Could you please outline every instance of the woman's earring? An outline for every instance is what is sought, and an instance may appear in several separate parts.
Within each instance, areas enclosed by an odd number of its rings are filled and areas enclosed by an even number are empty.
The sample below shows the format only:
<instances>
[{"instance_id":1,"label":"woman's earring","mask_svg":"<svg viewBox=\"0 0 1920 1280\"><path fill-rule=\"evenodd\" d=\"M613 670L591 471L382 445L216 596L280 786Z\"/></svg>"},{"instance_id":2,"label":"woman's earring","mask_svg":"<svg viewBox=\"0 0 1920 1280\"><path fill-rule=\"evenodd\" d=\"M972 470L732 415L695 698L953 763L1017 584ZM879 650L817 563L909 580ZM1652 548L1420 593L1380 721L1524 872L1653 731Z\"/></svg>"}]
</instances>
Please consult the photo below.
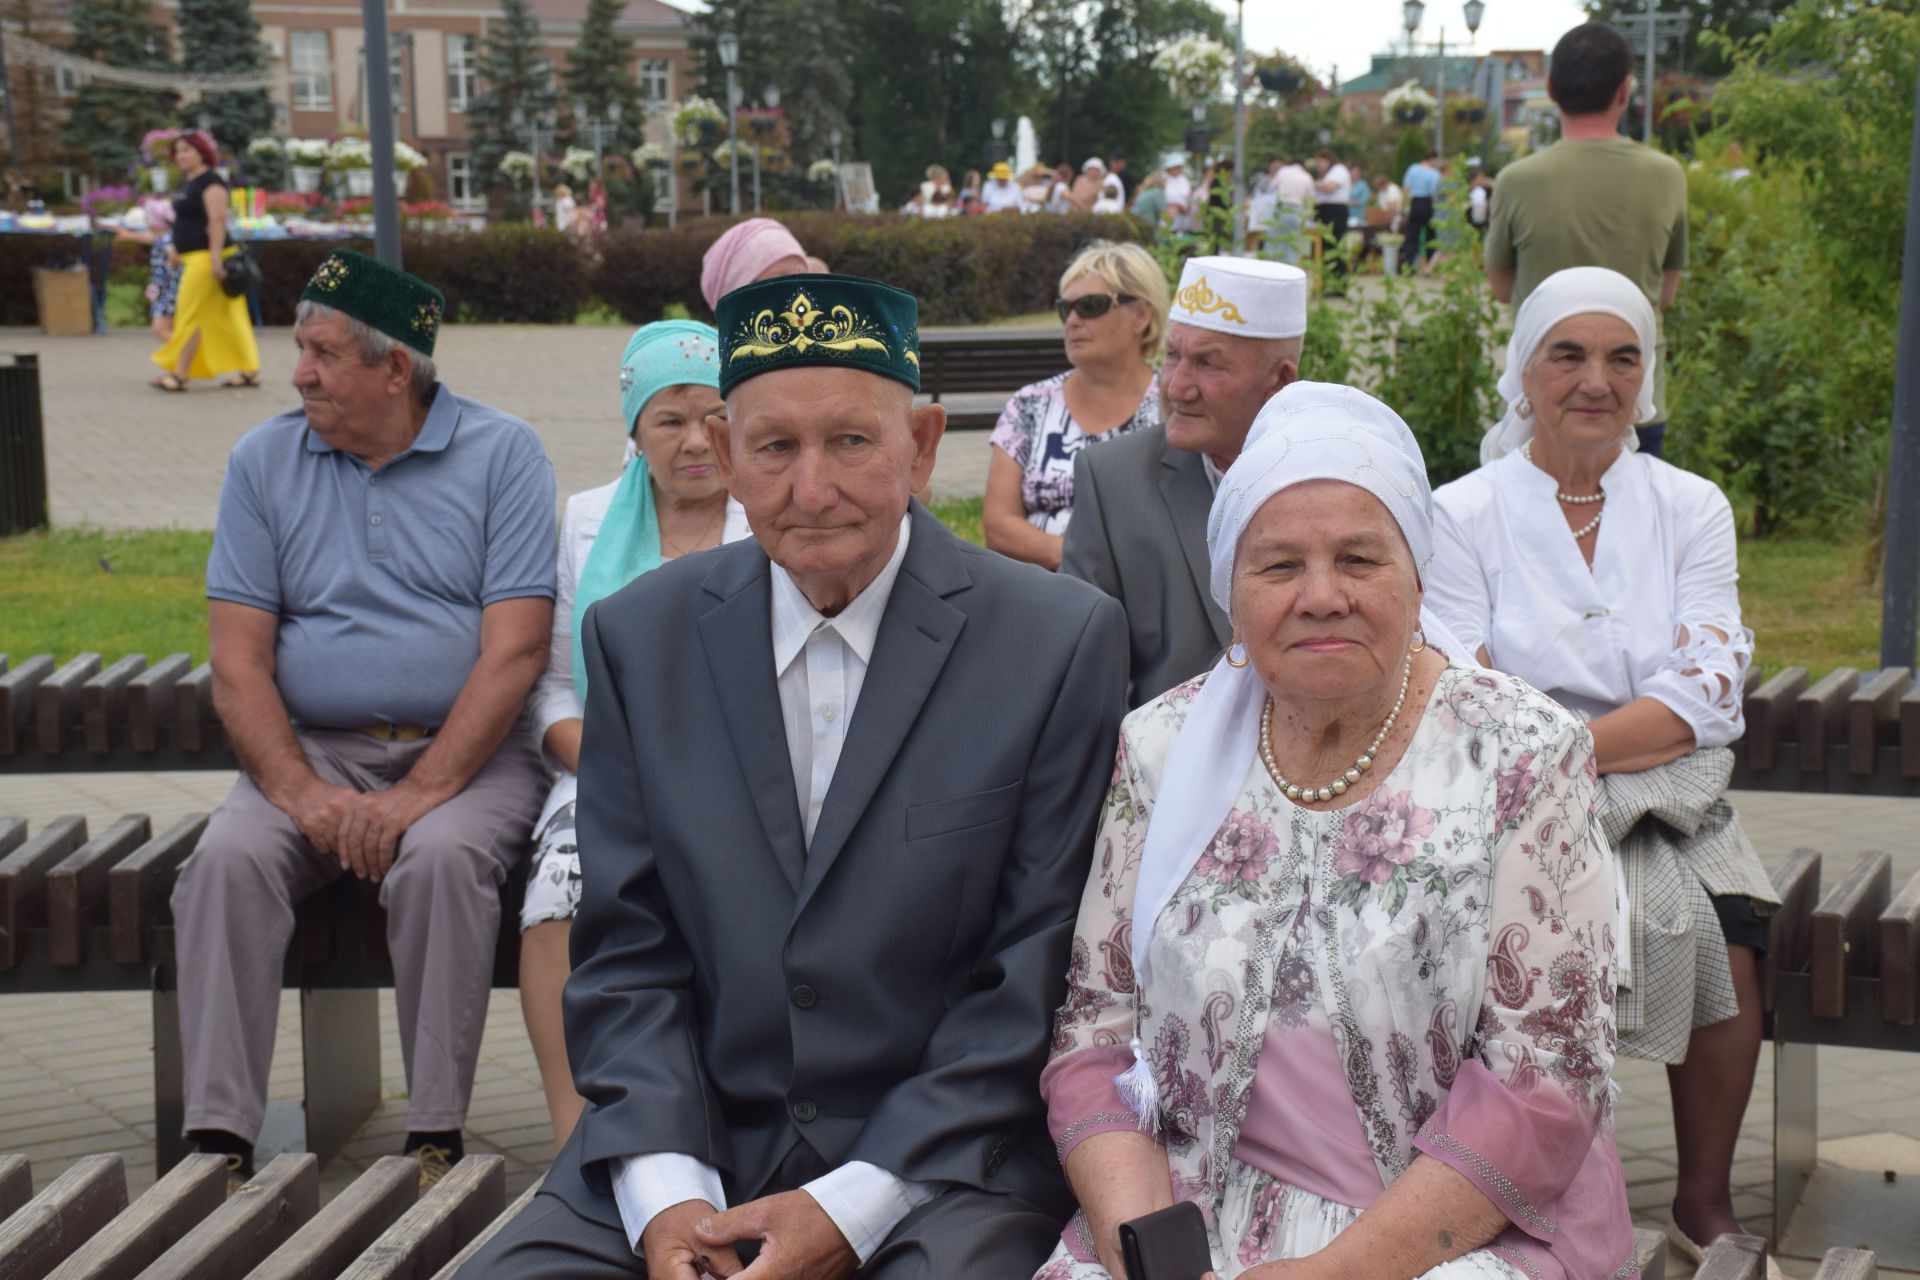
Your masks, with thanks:
<instances>
[{"instance_id":1,"label":"woman's earring","mask_svg":"<svg viewBox=\"0 0 1920 1280\"><path fill-rule=\"evenodd\" d=\"M1521 419L1528 419L1532 417L1533 409L1530 396L1524 394L1515 405L1515 412Z\"/></svg>"},{"instance_id":2,"label":"woman's earring","mask_svg":"<svg viewBox=\"0 0 1920 1280\"><path fill-rule=\"evenodd\" d=\"M1427 643L1423 628L1417 628L1413 641L1410 647L1410 652L1416 654L1424 651L1427 647Z\"/></svg>"},{"instance_id":3,"label":"woman's earring","mask_svg":"<svg viewBox=\"0 0 1920 1280\"><path fill-rule=\"evenodd\" d=\"M1238 669L1245 669L1250 663L1250 659L1243 644L1236 637L1226 650L1225 659L1229 666ZM1237 648L1240 652L1240 657L1237 662L1233 654Z\"/></svg>"}]
</instances>

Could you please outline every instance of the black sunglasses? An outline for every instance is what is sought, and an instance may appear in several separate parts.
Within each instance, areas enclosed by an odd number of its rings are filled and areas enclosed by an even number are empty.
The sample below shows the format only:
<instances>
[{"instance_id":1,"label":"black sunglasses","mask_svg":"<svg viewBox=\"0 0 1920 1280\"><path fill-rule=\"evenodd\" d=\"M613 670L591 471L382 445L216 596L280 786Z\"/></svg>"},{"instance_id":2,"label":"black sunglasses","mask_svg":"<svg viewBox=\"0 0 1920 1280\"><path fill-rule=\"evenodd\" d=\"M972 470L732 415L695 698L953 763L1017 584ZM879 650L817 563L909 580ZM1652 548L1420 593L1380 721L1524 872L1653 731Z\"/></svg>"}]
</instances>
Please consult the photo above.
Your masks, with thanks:
<instances>
[{"instance_id":1,"label":"black sunglasses","mask_svg":"<svg viewBox=\"0 0 1920 1280\"><path fill-rule=\"evenodd\" d=\"M1117 302L1123 304L1138 301L1136 297L1122 293L1112 294L1090 294L1071 299L1057 298L1054 306L1063 324L1070 314L1075 314L1085 320L1094 320L1106 315Z\"/></svg>"}]
</instances>

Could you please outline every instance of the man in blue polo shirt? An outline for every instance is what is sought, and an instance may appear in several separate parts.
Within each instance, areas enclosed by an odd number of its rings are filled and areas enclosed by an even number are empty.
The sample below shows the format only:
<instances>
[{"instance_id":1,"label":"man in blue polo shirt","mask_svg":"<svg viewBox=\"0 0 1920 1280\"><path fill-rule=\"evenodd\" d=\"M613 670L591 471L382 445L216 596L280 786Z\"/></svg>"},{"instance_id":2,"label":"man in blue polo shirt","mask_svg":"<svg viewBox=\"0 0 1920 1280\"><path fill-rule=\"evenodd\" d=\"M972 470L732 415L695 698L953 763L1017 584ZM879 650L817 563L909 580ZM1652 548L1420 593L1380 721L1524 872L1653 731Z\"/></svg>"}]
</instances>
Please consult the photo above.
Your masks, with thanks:
<instances>
[{"instance_id":1,"label":"man in blue polo shirt","mask_svg":"<svg viewBox=\"0 0 1920 1280\"><path fill-rule=\"evenodd\" d=\"M265 1104L283 961L299 901L347 872L378 884L387 919L409 1093L407 1146L429 1185L458 1157L487 1005L500 911L498 887L525 850L546 780L530 735L515 730L529 689L545 665L555 591L554 472L530 426L438 384L431 356L445 300L429 284L344 249L328 256L302 294L294 333L301 352L292 381L303 406L262 423L235 445L223 487L208 580L214 704L245 772L211 820L173 893L186 1085L185 1129L202 1150L227 1155L236 1174L248 1174Z\"/></svg>"},{"instance_id":2,"label":"man in blue polo shirt","mask_svg":"<svg viewBox=\"0 0 1920 1280\"><path fill-rule=\"evenodd\" d=\"M1404 236L1409 250L1405 260L1409 269L1420 266L1424 260L1430 259L1436 247L1436 237L1432 226L1436 209L1435 200L1441 186L1442 178L1437 150L1429 148L1422 158L1407 167L1401 183L1409 202L1407 228Z\"/></svg>"}]
</instances>

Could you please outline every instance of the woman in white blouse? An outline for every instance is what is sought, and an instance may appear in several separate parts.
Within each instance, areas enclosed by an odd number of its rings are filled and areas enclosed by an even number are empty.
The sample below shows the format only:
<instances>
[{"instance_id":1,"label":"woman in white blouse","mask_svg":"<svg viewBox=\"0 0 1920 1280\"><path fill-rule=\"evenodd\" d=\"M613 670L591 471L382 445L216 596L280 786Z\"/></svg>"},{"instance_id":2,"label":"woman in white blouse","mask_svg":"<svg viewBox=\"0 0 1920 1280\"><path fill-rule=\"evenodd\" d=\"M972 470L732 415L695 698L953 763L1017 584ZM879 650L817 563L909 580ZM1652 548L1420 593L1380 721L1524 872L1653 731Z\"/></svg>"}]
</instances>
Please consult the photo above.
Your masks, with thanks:
<instances>
[{"instance_id":1,"label":"woman in white blouse","mask_svg":"<svg viewBox=\"0 0 1920 1280\"><path fill-rule=\"evenodd\" d=\"M1753 638L1740 619L1734 519L1727 499L1713 483L1637 452L1634 424L1651 419L1656 328L1652 307L1636 286L1612 270L1579 267L1550 276L1520 307L1500 389L1510 408L1483 441L1480 469L1436 491L1436 551L1427 590L1430 606L1482 664L1516 675L1589 720L1602 784L1598 812L1619 855L1628 902L1625 970L1617 1005L1621 1051L1669 1065L1679 1164L1670 1238L1678 1252L1698 1260L1701 1245L1739 1226L1731 1209L1730 1167L1762 1037L1759 962L1775 895L1724 794L1733 762L1727 746L1743 734L1742 698Z\"/></svg>"},{"instance_id":2,"label":"woman in white blouse","mask_svg":"<svg viewBox=\"0 0 1920 1280\"><path fill-rule=\"evenodd\" d=\"M565 1143L584 1106L573 1088L564 1039L560 996L570 972L569 934L581 891L580 863L573 834L586 676L577 635L585 608L666 561L748 535L744 511L728 497L707 436L706 419L726 414L718 387L717 336L712 326L692 321L664 321L644 326L631 337L620 365L622 419L628 434L628 457L619 480L568 498L559 545L556 603L549 664L529 700L534 733L559 775L534 829L535 849L521 915L520 989L525 1017L552 1117L556 1150Z\"/></svg>"}]
</instances>

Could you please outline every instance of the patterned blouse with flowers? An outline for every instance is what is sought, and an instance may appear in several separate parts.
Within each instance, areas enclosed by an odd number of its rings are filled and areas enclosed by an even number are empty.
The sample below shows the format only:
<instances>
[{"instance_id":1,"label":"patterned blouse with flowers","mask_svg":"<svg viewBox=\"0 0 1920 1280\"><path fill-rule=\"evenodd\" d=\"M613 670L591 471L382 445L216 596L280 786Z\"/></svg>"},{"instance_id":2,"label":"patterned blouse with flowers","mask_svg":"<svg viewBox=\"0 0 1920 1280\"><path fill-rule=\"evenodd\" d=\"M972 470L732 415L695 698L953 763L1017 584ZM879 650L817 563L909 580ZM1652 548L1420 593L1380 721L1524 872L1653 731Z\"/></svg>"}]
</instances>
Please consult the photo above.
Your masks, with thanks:
<instances>
[{"instance_id":1,"label":"patterned blouse with flowers","mask_svg":"<svg viewBox=\"0 0 1920 1280\"><path fill-rule=\"evenodd\" d=\"M1470 1178L1510 1220L1473 1274L1606 1278L1631 1265L1633 1237L1610 1113L1616 908L1612 859L1593 817L1596 779L1589 731L1554 702L1511 677L1454 662L1442 674L1403 757L1377 789L1342 809L1315 812L1287 803L1255 757L1234 808L1158 920L1151 943L1153 990L1137 994L1128 948L1135 883L1164 763L1204 676L1145 705L1124 722L1115 775L1070 955L1069 986L1042 1085L1061 1158L1090 1136L1136 1124L1113 1085L1138 1035L1155 1076L1174 1193L1201 1206L1222 1280L1288 1253L1296 1224L1281 1220L1298 1188L1335 1207L1375 1196L1422 1153ZM1083 1216L1075 1216L1043 1277L1100 1277ZM1353 1110L1317 1118L1292 1095L1345 1098Z\"/></svg>"},{"instance_id":2,"label":"patterned blouse with flowers","mask_svg":"<svg viewBox=\"0 0 1920 1280\"><path fill-rule=\"evenodd\" d=\"M1088 433L1070 416L1063 389L1070 371L1027 386L1014 393L1003 410L989 441L1022 467L1022 501L1030 524L1050 534L1063 537L1071 517L1074 459L1082 449L1102 441L1160 425L1162 418L1157 370L1131 419L1104 432Z\"/></svg>"}]
</instances>

